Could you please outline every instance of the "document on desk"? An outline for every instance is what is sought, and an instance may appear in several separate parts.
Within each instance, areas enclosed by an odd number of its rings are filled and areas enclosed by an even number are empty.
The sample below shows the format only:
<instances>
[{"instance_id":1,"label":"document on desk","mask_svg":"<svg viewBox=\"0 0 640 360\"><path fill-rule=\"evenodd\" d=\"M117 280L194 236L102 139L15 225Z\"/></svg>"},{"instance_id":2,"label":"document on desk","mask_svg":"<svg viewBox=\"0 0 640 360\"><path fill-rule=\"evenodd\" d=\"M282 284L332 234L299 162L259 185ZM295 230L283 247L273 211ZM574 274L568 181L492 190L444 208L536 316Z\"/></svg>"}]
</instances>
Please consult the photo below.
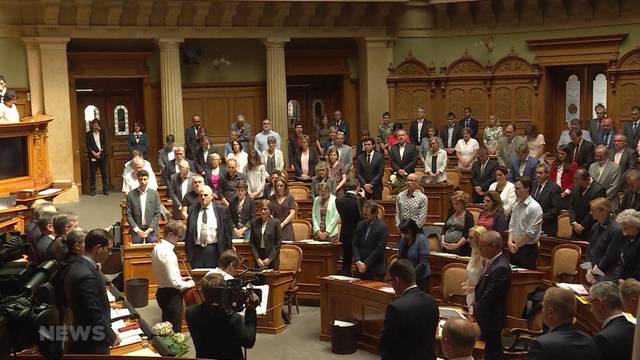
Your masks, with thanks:
<instances>
[{"instance_id":1,"label":"document on desk","mask_svg":"<svg viewBox=\"0 0 640 360\"><path fill-rule=\"evenodd\" d=\"M259 285L253 287L262 291L262 295L260 304L256 309L257 316L258 315L265 315L267 312L268 308L269 286L270 285Z\"/></svg>"},{"instance_id":2,"label":"document on desk","mask_svg":"<svg viewBox=\"0 0 640 360\"><path fill-rule=\"evenodd\" d=\"M360 280L360 279L357 278L340 275L329 275L328 277L334 280L342 281L353 282Z\"/></svg>"},{"instance_id":3,"label":"document on desk","mask_svg":"<svg viewBox=\"0 0 640 360\"><path fill-rule=\"evenodd\" d=\"M116 300L115 296L110 292L112 291L107 290L107 297L109 302L115 302Z\"/></svg>"},{"instance_id":4,"label":"document on desk","mask_svg":"<svg viewBox=\"0 0 640 360\"><path fill-rule=\"evenodd\" d=\"M590 294L582 284L562 283L556 283L556 285L560 288L566 289L571 291L578 295L584 296L588 296Z\"/></svg>"},{"instance_id":5,"label":"document on desk","mask_svg":"<svg viewBox=\"0 0 640 360\"><path fill-rule=\"evenodd\" d=\"M379 289L380 290L390 294L395 294L395 290L390 286L384 286L377 289Z\"/></svg>"},{"instance_id":6,"label":"document on desk","mask_svg":"<svg viewBox=\"0 0 640 360\"><path fill-rule=\"evenodd\" d=\"M53 188L49 188L38 192L38 195L47 195L54 194L60 191L61 191L61 189Z\"/></svg>"},{"instance_id":7,"label":"document on desk","mask_svg":"<svg viewBox=\"0 0 640 360\"><path fill-rule=\"evenodd\" d=\"M110 314L111 320L117 319L129 316L131 314L129 310L127 308L117 309L113 309L112 307Z\"/></svg>"}]
</instances>

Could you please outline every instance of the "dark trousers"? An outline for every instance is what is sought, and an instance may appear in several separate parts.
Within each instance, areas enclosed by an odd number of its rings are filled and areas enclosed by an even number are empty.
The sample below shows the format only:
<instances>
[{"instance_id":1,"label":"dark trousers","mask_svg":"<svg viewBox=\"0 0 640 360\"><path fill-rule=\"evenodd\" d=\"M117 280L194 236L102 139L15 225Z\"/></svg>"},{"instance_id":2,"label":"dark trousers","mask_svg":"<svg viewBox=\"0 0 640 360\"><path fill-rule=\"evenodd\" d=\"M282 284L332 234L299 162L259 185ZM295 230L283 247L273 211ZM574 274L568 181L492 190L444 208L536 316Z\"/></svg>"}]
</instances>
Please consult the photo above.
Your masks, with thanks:
<instances>
[{"instance_id":1,"label":"dark trousers","mask_svg":"<svg viewBox=\"0 0 640 360\"><path fill-rule=\"evenodd\" d=\"M536 270L537 266L537 258L538 248L537 244L528 244L530 245L525 245L519 248L515 254L512 254L511 263L516 266L532 270Z\"/></svg>"},{"instance_id":2,"label":"dark trousers","mask_svg":"<svg viewBox=\"0 0 640 360\"><path fill-rule=\"evenodd\" d=\"M108 180L107 168L106 159L102 158L95 161L90 161L90 190L95 193L96 183L96 172L99 167L101 176L102 177L103 191L107 191L109 189Z\"/></svg>"},{"instance_id":3,"label":"dark trousers","mask_svg":"<svg viewBox=\"0 0 640 360\"><path fill-rule=\"evenodd\" d=\"M353 256L353 247L351 243L350 242L348 243L343 243L343 247L342 268L342 274L345 276L351 276L352 272Z\"/></svg>"},{"instance_id":4,"label":"dark trousers","mask_svg":"<svg viewBox=\"0 0 640 360\"><path fill-rule=\"evenodd\" d=\"M485 343L485 355L484 360L498 360L503 359L503 347L502 343L501 330L495 331L484 331L481 329L482 334L481 338Z\"/></svg>"},{"instance_id":5,"label":"dark trousers","mask_svg":"<svg viewBox=\"0 0 640 360\"><path fill-rule=\"evenodd\" d=\"M216 268L218 264L219 252L217 243L213 243L215 244L210 244L205 247L201 247L200 245L195 245L192 250L193 250L193 254L192 258L191 263L192 268Z\"/></svg>"},{"instance_id":6,"label":"dark trousers","mask_svg":"<svg viewBox=\"0 0 640 360\"><path fill-rule=\"evenodd\" d=\"M162 313L162 322L169 321L173 326L173 331L177 333L181 332L183 308L183 301L180 290L173 288L158 288L155 296Z\"/></svg>"}]
</instances>

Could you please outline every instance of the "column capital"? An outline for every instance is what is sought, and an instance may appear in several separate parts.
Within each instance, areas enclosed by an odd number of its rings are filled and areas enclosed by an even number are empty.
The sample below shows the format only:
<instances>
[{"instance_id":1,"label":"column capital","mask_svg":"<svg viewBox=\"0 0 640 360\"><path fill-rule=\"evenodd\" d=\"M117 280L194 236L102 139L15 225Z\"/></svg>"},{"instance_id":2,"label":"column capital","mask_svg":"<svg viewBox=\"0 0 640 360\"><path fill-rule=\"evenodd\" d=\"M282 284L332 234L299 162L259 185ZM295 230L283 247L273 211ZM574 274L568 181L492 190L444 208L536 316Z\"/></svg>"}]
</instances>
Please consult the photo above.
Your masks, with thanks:
<instances>
[{"instance_id":1,"label":"column capital","mask_svg":"<svg viewBox=\"0 0 640 360\"><path fill-rule=\"evenodd\" d=\"M284 47L286 43L290 41L290 38L286 37L273 37L269 38L261 39L266 48L282 48Z\"/></svg>"},{"instance_id":2,"label":"column capital","mask_svg":"<svg viewBox=\"0 0 640 360\"><path fill-rule=\"evenodd\" d=\"M38 46L42 50L65 50L66 52L68 42L70 41L70 38L60 37L22 37L21 39L28 48Z\"/></svg>"},{"instance_id":3,"label":"column capital","mask_svg":"<svg viewBox=\"0 0 640 360\"><path fill-rule=\"evenodd\" d=\"M178 48L180 44L184 42L184 38L159 38L155 40L155 41L161 50L163 49L167 49Z\"/></svg>"},{"instance_id":4,"label":"column capital","mask_svg":"<svg viewBox=\"0 0 640 360\"><path fill-rule=\"evenodd\" d=\"M392 37L363 37L365 38L361 38L361 40L362 44L369 48L388 48L393 47L393 42L394 42L396 38Z\"/></svg>"}]
</instances>

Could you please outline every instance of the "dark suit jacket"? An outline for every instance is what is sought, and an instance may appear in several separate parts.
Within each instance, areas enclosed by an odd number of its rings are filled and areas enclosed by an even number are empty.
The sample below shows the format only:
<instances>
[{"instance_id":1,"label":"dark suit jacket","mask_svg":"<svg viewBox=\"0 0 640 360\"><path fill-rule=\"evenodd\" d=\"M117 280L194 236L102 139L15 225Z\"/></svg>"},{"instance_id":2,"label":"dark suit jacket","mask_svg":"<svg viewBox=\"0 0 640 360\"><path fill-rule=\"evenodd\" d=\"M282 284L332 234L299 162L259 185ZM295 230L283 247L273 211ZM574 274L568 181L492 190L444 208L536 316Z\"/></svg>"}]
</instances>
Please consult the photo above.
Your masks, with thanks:
<instances>
[{"instance_id":1,"label":"dark suit jacket","mask_svg":"<svg viewBox=\"0 0 640 360\"><path fill-rule=\"evenodd\" d=\"M195 173L190 173L187 180L188 184L186 190L186 192L182 193L182 186L183 180L179 173L175 173L171 178L170 183L168 187L170 199L172 200L173 211L174 219L182 219L182 215L180 209L183 205L183 200L184 196L192 190L192 178Z\"/></svg>"},{"instance_id":2,"label":"dark suit jacket","mask_svg":"<svg viewBox=\"0 0 640 360\"><path fill-rule=\"evenodd\" d=\"M442 140L443 146L445 148L450 148L448 147L449 141L448 124L445 124L440 130L440 131L439 135ZM463 129L456 125L455 124L454 129L452 135L451 148L455 148L456 144L457 144L458 140L462 139L462 130Z\"/></svg>"},{"instance_id":3,"label":"dark suit jacket","mask_svg":"<svg viewBox=\"0 0 640 360\"><path fill-rule=\"evenodd\" d=\"M242 208L240 218L236 209L237 209L239 200L237 196L230 202L228 209L233 224L236 228L240 228L244 226L251 227L251 222L255 219L256 215L256 211L255 202L253 198L246 196Z\"/></svg>"},{"instance_id":4,"label":"dark suit jacket","mask_svg":"<svg viewBox=\"0 0 640 360\"><path fill-rule=\"evenodd\" d=\"M417 119L412 120L410 124L409 134L411 143L417 146L419 146L422 139L426 137L427 131L427 127L433 123L425 118L424 119L420 134L418 134L418 124Z\"/></svg>"},{"instance_id":5,"label":"dark suit jacket","mask_svg":"<svg viewBox=\"0 0 640 360\"><path fill-rule=\"evenodd\" d=\"M199 147L198 136L208 133L204 127L200 126L197 135L195 129L192 125L191 127L185 129L185 156L189 159L193 160L195 158L195 154L198 147Z\"/></svg>"},{"instance_id":6,"label":"dark suit jacket","mask_svg":"<svg viewBox=\"0 0 640 360\"><path fill-rule=\"evenodd\" d=\"M363 220L357 225L356 232L353 242L354 263L361 261L366 264L367 268L363 275L384 275L386 272L386 262L384 256L384 252L388 235L389 234L388 227L381 219L377 218L372 222L367 239L365 238L369 224Z\"/></svg>"},{"instance_id":7,"label":"dark suit jacket","mask_svg":"<svg viewBox=\"0 0 640 360\"><path fill-rule=\"evenodd\" d=\"M555 360L559 359L566 360L596 360L600 359L595 343L591 337L575 328L572 324L567 323L558 326L547 333L538 337L530 343L529 347L528 360ZM614 360L614 357L609 358Z\"/></svg>"},{"instance_id":8,"label":"dark suit jacket","mask_svg":"<svg viewBox=\"0 0 640 360\"><path fill-rule=\"evenodd\" d=\"M468 126L472 131L471 137L476 138L478 133L479 128L479 124L477 120L471 117L469 119L469 124ZM464 129L466 120L468 119L464 118L459 121L458 126L462 129Z\"/></svg>"},{"instance_id":9,"label":"dark suit jacket","mask_svg":"<svg viewBox=\"0 0 640 360\"><path fill-rule=\"evenodd\" d=\"M621 177L621 182L624 183L626 182L625 176L627 171L634 168L637 162L638 156L637 152L629 147L625 147L620 158L619 165ZM616 149L612 149L609 155L609 159L613 162L615 159Z\"/></svg>"},{"instance_id":10,"label":"dark suit jacket","mask_svg":"<svg viewBox=\"0 0 640 360\"><path fill-rule=\"evenodd\" d=\"M414 173L417 160L417 150L416 146L410 143L406 143L402 159L400 157L400 151L399 153L400 146L399 144L393 145L390 150L389 155L390 160L393 171L396 172L400 169L404 169L408 174Z\"/></svg>"},{"instance_id":11,"label":"dark suit jacket","mask_svg":"<svg viewBox=\"0 0 640 360\"><path fill-rule=\"evenodd\" d=\"M147 135L148 134L144 133L141 134L138 142L136 142L135 137L136 136L132 133L128 135L128 148L129 152L136 150L140 152L145 155L147 155L146 154L148 150L148 142Z\"/></svg>"},{"instance_id":12,"label":"dark suit jacket","mask_svg":"<svg viewBox=\"0 0 640 360\"><path fill-rule=\"evenodd\" d=\"M498 165L497 161L493 159L489 159L486 164L483 172L481 173L481 164L479 160L475 160L472 165L471 172L471 182L472 186L481 186L482 190L486 192L491 184L496 181L495 176L495 170Z\"/></svg>"},{"instance_id":13,"label":"dark suit jacket","mask_svg":"<svg viewBox=\"0 0 640 360\"><path fill-rule=\"evenodd\" d=\"M555 183L549 180L548 179L540 194L537 194L539 184L538 184L537 180L533 182L531 189L531 196L539 203L543 210L543 219L542 230L545 234L554 236L557 232L558 222L557 220L560 213L560 187Z\"/></svg>"},{"instance_id":14,"label":"dark suit jacket","mask_svg":"<svg viewBox=\"0 0 640 360\"><path fill-rule=\"evenodd\" d=\"M495 332L500 331L505 326L506 320L506 308L507 296L511 283L511 269L509 259L505 254L502 254L492 262L484 272L475 288L475 297L474 314L482 332Z\"/></svg>"},{"instance_id":15,"label":"dark suit jacket","mask_svg":"<svg viewBox=\"0 0 640 360\"><path fill-rule=\"evenodd\" d=\"M204 151L201 146L198 146L195 152L193 162L196 167L190 170L199 174L204 174L207 163L204 158ZM212 144L210 144L208 151L208 155L219 152L216 146Z\"/></svg>"},{"instance_id":16,"label":"dark suit jacket","mask_svg":"<svg viewBox=\"0 0 640 360\"><path fill-rule=\"evenodd\" d=\"M336 207L341 219L340 241L343 243L343 246L351 246L356 230L357 225L362 221L362 206L366 200L357 194L347 192L336 199Z\"/></svg>"},{"instance_id":17,"label":"dark suit jacket","mask_svg":"<svg viewBox=\"0 0 640 360\"><path fill-rule=\"evenodd\" d=\"M614 145L613 138L616 133L615 129L613 129L609 132L607 142L605 144L605 134L602 132L598 133L597 140L593 138L595 146L596 145L603 145L610 149L614 149Z\"/></svg>"},{"instance_id":18,"label":"dark suit jacket","mask_svg":"<svg viewBox=\"0 0 640 360\"><path fill-rule=\"evenodd\" d=\"M593 337L600 354L601 359L611 358L610 359L630 360L632 355L634 331L634 325L623 316L620 316L609 321L604 328Z\"/></svg>"},{"instance_id":19,"label":"dark suit jacket","mask_svg":"<svg viewBox=\"0 0 640 360\"><path fill-rule=\"evenodd\" d=\"M315 176L315 168L318 162L318 153L313 149L309 149L309 158L308 162L309 174L307 174L311 177ZM295 170L295 176L300 177L302 174L302 166L301 157L302 153L298 151L293 159L293 163Z\"/></svg>"},{"instance_id":20,"label":"dark suit jacket","mask_svg":"<svg viewBox=\"0 0 640 360\"><path fill-rule=\"evenodd\" d=\"M300 146L298 146L297 139L296 135L294 134L289 137L288 142L288 152L289 164L294 164L294 159L299 156L298 155L301 150Z\"/></svg>"},{"instance_id":21,"label":"dark suit jacket","mask_svg":"<svg viewBox=\"0 0 640 360\"><path fill-rule=\"evenodd\" d=\"M591 227L589 233L589 243L586 256L587 260L590 261L593 266L597 265L599 269L607 275L612 273L616 268L620 258L621 247L626 240L619 225L611 218L611 217L604 222L602 227L596 221Z\"/></svg>"},{"instance_id":22,"label":"dark suit jacket","mask_svg":"<svg viewBox=\"0 0 640 360\"><path fill-rule=\"evenodd\" d=\"M626 137L628 146L632 148L632 149L636 149L637 145L640 140L640 126L639 126L634 133L633 129L633 122L629 122L624 124L624 134Z\"/></svg>"},{"instance_id":23,"label":"dark suit jacket","mask_svg":"<svg viewBox=\"0 0 640 360\"><path fill-rule=\"evenodd\" d=\"M434 297L418 288L407 289L407 291L388 305L386 309L384 324L379 341L379 349L382 360L435 360L435 342L436 330L439 319L439 310Z\"/></svg>"},{"instance_id":24,"label":"dark suit jacket","mask_svg":"<svg viewBox=\"0 0 640 360\"><path fill-rule=\"evenodd\" d=\"M630 189L624 192L624 194L623 199L619 207L618 211L620 212L624 210L633 208L634 209L640 211L640 194L636 193L634 197L634 191Z\"/></svg>"},{"instance_id":25,"label":"dark suit jacket","mask_svg":"<svg viewBox=\"0 0 640 360\"><path fill-rule=\"evenodd\" d=\"M166 147L164 147L158 151L158 163L161 174L164 172L166 166L168 166L170 161L168 157L169 152Z\"/></svg>"},{"instance_id":26,"label":"dark suit jacket","mask_svg":"<svg viewBox=\"0 0 640 360\"><path fill-rule=\"evenodd\" d=\"M140 203L140 192L136 189L129 192L126 197L126 208L127 222L130 224L131 233L136 226L142 228L142 214L141 206L145 206L145 220L147 228L152 228L155 234L159 237L159 222L162 211L160 199L158 192L152 189L147 189L147 196L145 205Z\"/></svg>"},{"instance_id":27,"label":"dark suit jacket","mask_svg":"<svg viewBox=\"0 0 640 360\"><path fill-rule=\"evenodd\" d=\"M80 257L70 265L69 271L65 279L65 286L73 316L73 326L89 326L96 327L96 331L106 331L105 338L100 340L95 340L90 336L88 340L75 342L71 342L71 353L109 354L109 346L113 344L115 340L115 335L111 329L110 308L106 293L106 286L105 279L97 269L95 265L90 263L87 259Z\"/></svg>"},{"instance_id":28,"label":"dark suit jacket","mask_svg":"<svg viewBox=\"0 0 640 360\"><path fill-rule=\"evenodd\" d=\"M231 179L229 173L225 172L224 176L219 179L219 188L220 186L219 193L220 197L224 196L225 199L230 202L236 195L235 184L241 180L245 180L245 176L241 173L236 171L236 175Z\"/></svg>"},{"instance_id":29,"label":"dark suit jacket","mask_svg":"<svg viewBox=\"0 0 640 360\"><path fill-rule=\"evenodd\" d=\"M242 347L248 348L252 348L255 343L256 337L256 310L251 310L245 311L244 323L241 315L235 313L230 316L222 313L209 310L207 304L198 304L187 307L186 314L186 319L190 334L193 340L197 358L239 360L244 360Z\"/></svg>"},{"instance_id":30,"label":"dark suit jacket","mask_svg":"<svg viewBox=\"0 0 640 360\"><path fill-rule=\"evenodd\" d=\"M279 256L282 240L282 233L279 220L274 218L270 218L267 223L267 226L263 235L261 231L262 225L262 221L260 217L253 220L251 227L250 244L254 259L260 258L258 250L260 246L262 238L264 237L265 248L264 248L268 258L273 260L269 265L269 268L279 269Z\"/></svg>"},{"instance_id":31,"label":"dark suit jacket","mask_svg":"<svg viewBox=\"0 0 640 360\"><path fill-rule=\"evenodd\" d=\"M216 203L212 203L215 214L217 223L217 242L219 254L232 247L232 224L227 209L222 204ZM193 260L193 249L196 245L196 241L199 235L197 229L198 214L202 210L200 202L191 206L188 210L188 214L187 227L185 237L185 250L187 258L190 262Z\"/></svg>"},{"instance_id":32,"label":"dark suit jacket","mask_svg":"<svg viewBox=\"0 0 640 360\"><path fill-rule=\"evenodd\" d=\"M356 171L357 177L361 184L362 185L369 183L375 188L374 193L378 190L381 195L382 189L382 179L385 165L384 156L379 151L374 151L372 162L369 164L366 153L361 154L358 158L356 164Z\"/></svg>"},{"instance_id":33,"label":"dark suit jacket","mask_svg":"<svg viewBox=\"0 0 640 360\"><path fill-rule=\"evenodd\" d=\"M89 160L90 159L94 158L92 151L97 151L99 150L96 143L91 131L88 131L85 136L85 143L87 150ZM104 157L108 154L107 147L107 139L104 131L99 129L99 135L101 146L103 151L100 157Z\"/></svg>"},{"instance_id":34,"label":"dark suit jacket","mask_svg":"<svg viewBox=\"0 0 640 360\"><path fill-rule=\"evenodd\" d=\"M574 150L576 146L575 143L571 142L567 145L568 151L568 155L577 163L579 167L582 167L588 170L589 167L594 160L594 152L595 146L590 141L583 140L582 144L577 155L575 159L573 157Z\"/></svg>"},{"instance_id":35,"label":"dark suit jacket","mask_svg":"<svg viewBox=\"0 0 640 360\"><path fill-rule=\"evenodd\" d=\"M522 176L527 176L531 178L535 178L536 172L536 168L539 161L533 157L529 156L526 161L525 169L524 170ZM520 176L519 171L520 161L516 156L512 162L509 171L509 180L514 183Z\"/></svg>"},{"instance_id":36,"label":"dark suit jacket","mask_svg":"<svg viewBox=\"0 0 640 360\"><path fill-rule=\"evenodd\" d=\"M168 165L166 166L164 171L161 175L163 182L165 186L169 186L171 181L171 178L176 172L175 166L176 167L175 163L176 159L169 161ZM189 165L190 171L194 171L195 167L195 165L193 161L188 159L185 159Z\"/></svg>"},{"instance_id":37,"label":"dark suit jacket","mask_svg":"<svg viewBox=\"0 0 640 360\"><path fill-rule=\"evenodd\" d=\"M633 278L640 281L640 237L636 236L637 237L631 239L627 238L623 243L620 252L620 262L622 263L622 267L620 275L621 279Z\"/></svg>"},{"instance_id":38,"label":"dark suit jacket","mask_svg":"<svg viewBox=\"0 0 640 360\"><path fill-rule=\"evenodd\" d=\"M590 213L590 201L599 197L606 197L606 191L604 187L593 180L584 195L578 185L574 185L571 195L571 205L569 211L570 221L571 223L576 222L580 223L584 228L583 235L585 235L594 223Z\"/></svg>"}]
</instances>

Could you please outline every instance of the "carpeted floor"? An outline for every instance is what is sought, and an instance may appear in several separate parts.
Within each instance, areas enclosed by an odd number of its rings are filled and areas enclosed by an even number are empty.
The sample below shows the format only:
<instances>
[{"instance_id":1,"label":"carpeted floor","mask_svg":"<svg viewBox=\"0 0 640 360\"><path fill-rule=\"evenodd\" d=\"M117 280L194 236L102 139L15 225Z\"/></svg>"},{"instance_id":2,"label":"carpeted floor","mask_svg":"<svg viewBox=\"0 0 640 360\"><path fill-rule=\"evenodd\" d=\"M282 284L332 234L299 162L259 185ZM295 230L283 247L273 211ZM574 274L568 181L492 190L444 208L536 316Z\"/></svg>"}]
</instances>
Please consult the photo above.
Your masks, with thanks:
<instances>
[{"instance_id":1,"label":"carpeted floor","mask_svg":"<svg viewBox=\"0 0 640 360\"><path fill-rule=\"evenodd\" d=\"M103 195L99 192L96 196L80 195L80 202L55 204L57 208L67 211L75 212L79 218L79 226L88 231L97 228L105 228L111 225L115 222L121 220L121 211L120 204L124 198L121 192L112 191L108 196Z\"/></svg>"}]
</instances>

